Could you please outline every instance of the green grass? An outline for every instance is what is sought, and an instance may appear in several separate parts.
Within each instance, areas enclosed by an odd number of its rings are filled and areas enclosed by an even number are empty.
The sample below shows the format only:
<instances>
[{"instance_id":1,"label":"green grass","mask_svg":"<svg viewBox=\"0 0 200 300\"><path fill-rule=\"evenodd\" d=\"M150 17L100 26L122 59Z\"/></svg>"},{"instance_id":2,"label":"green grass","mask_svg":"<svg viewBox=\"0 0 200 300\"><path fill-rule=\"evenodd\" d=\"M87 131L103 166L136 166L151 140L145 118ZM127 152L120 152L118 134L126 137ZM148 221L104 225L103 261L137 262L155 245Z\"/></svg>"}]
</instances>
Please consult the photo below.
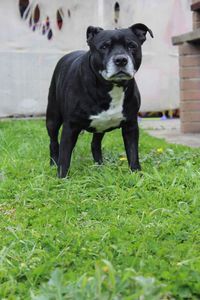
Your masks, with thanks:
<instances>
[{"instance_id":1,"label":"green grass","mask_svg":"<svg viewBox=\"0 0 200 300\"><path fill-rule=\"evenodd\" d=\"M93 163L90 150L91 135L87 133L80 136L72 159L70 178L63 180L56 179L56 169L49 167L48 139L43 120L27 120L23 121L0 121L0 299L30 299L45 300L55 299L92 300L143 299L147 300L166 299L200 299L200 150L168 144L162 140L148 136L145 132L141 132L140 149L143 175L130 173L126 161L120 160L124 155L124 150L119 129L107 134L103 142L105 165L99 167Z\"/></svg>"}]
</instances>

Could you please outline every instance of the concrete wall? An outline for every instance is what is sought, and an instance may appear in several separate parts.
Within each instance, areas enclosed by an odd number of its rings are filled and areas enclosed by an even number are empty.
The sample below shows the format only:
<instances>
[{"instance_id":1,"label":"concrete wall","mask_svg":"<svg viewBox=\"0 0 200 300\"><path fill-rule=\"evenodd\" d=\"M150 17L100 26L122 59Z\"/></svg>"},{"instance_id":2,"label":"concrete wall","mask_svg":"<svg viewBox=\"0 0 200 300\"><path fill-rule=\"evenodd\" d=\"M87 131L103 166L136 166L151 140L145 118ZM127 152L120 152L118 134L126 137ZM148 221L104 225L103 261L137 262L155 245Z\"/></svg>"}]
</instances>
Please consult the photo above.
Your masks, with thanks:
<instances>
[{"instance_id":1,"label":"concrete wall","mask_svg":"<svg viewBox=\"0 0 200 300\"><path fill-rule=\"evenodd\" d=\"M169 0L165 1L153 0L119 0L120 9L118 23L115 22L114 8L116 1L110 0L89 0L85 1L77 0L56 0L52 1L44 0L30 0L29 13L27 18L20 18L18 0L0 0L0 61L1 65L0 72L0 117L19 114L37 114L45 112L49 84L55 64L60 57L71 50L80 49L87 49L85 34L88 25L97 25L106 28L125 27L141 21L151 28L155 36L154 40L148 37L143 49L143 64L137 76L137 80L142 94L142 111L151 111L177 108L179 106L178 55L176 47L171 46L171 36L190 30L191 26L191 16L189 8L190 0ZM41 30L45 24L48 15L50 22L49 28L54 32L52 39L48 40L48 29L44 35ZM40 10L40 21L36 24L30 24L30 17L34 18L34 12L38 3ZM57 25L56 17L57 9L63 13L63 25L60 31Z\"/></svg>"}]
</instances>

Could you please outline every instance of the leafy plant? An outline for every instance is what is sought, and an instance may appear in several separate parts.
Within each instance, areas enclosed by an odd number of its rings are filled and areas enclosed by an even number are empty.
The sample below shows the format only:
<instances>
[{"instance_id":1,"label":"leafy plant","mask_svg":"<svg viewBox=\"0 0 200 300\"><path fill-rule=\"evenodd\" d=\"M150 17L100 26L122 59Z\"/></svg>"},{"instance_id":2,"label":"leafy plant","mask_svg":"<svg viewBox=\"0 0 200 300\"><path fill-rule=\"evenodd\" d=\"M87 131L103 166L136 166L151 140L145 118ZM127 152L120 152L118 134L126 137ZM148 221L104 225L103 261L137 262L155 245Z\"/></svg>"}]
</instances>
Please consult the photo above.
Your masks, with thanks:
<instances>
[{"instance_id":1,"label":"leafy plant","mask_svg":"<svg viewBox=\"0 0 200 300\"><path fill-rule=\"evenodd\" d=\"M96 263L95 273L93 277L88 277L85 273L78 281L65 285L63 282L64 275L62 271L58 269L52 272L50 280L41 286L39 294L37 296L32 294L32 300L43 300L66 299L77 300L75 299L86 300L94 299L92 300L127 299L141 299L156 300L165 297L164 286L165 285L157 284L155 278L146 278L142 276L136 276L134 269L125 269L123 273L119 276L110 262L106 260L103 260L104 267Z\"/></svg>"}]
</instances>

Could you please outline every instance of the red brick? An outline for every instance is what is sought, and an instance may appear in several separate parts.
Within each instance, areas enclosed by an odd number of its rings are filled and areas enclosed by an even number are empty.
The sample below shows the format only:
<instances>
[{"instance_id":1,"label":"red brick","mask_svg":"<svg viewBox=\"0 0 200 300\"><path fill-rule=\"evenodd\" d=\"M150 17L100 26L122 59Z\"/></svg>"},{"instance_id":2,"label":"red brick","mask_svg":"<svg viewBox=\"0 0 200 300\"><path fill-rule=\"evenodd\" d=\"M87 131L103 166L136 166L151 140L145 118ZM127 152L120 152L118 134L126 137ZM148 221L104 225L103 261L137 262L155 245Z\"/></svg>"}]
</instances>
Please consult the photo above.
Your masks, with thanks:
<instances>
[{"instance_id":1,"label":"red brick","mask_svg":"<svg viewBox=\"0 0 200 300\"><path fill-rule=\"evenodd\" d=\"M200 91L200 78L198 79L181 79L180 82L180 89L183 90L194 90L199 89Z\"/></svg>"},{"instance_id":2,"label":"red brick","mask_svg":"<svg viewBox=\"0 0 200 300\"><path fill-rule=\"evenodd\" d=\"M200 45L196 45L187 43L183 43L183 44L179 46L179 55L198 55L200 52Z\"/></svg>"},{"instance_id":3,"label":"red brick","mask_svg":"<svg viewBox=\"0 0 200 300\"><path fill-rule=\"evenodd\" d=\"M184 133L200 133L200 122L182 122L181 125L181 131Z\"/></svg>"},{"instance_id":4,"label":"red brick","mask_svg":"<svg viewBox=\"0 0 200 300\"><path fill-rule=\"evenodd\" d=\"M193 22L193 28L194 30L200 28L200 20L199 22L195 21L197 22Z\"/></svg>"},{"instance_id":5,"label":"red brick","mask_svg":"<svg viewBox=\"0 0 200 300\"><path fill-rule=\"evenodd\" d=\"M199 0L195 0L197 1L192 2L191 6L191 10L194 11L199 11L200 7L200 1Z\"/></svg>"},{"instance_id":6,"label":"red brick","mask_svg":"<svg viewBox=\"0 0 200 300\"><path fill-rule=\"evenodd\" d=\"M180 67L185 67L200 66L200 52L199 55L190 55L180 56L179 61Z\"/></svg>"},{"instance_id":7,"label":"red brick","mask_svg":"<svg viewBox=\"0 0 200 300\"><path fill-rule=\"evenodd\" d=\"M200 111L200 101L181 101L180 106L181 113L182 112L196 111Z\"/></svg>"},{"instance_id":8,"label":"red brick","mask_svg":"<svg viewBox=\"0 0 200 300\"><path fill-rule=\"evenodd\" d=\"M190 112L180 111L181 119L182 122L200 122L200 111L192 111Z\"/></svg>"},{"instance_id":9,"label":"red brick","mask_svg":"<svg viewBox=\"0 0 200 300\"><path fill-rule=\"evenodd\" d=\"M200 22L200 13L198 12L193 12L192 15L193 22Z\"/></svg>"},{"instance_id":10,"label":"red brick","mask_svg":"<svg viewBox=\"0 0 200 300\"><path fill-rule=\"evenodd\" d=\"M192 68L188 67L190 68L180 68L180 78L200 78L200 68L198 67L190 67Z\"/></svg>"},{"instance_id":11,"label":"red brick","mask_svg":"<svg viewBox=\"0 0 200 300\"><path fill-rule=\"evenodd\" d=\"M194 30L200 27L200 13L198 12L193 12L192 16L193 22L193 28Z\"/></svg>"},{"instance_id":12,"label":"red brick","mask_svg":"<svg viewBox=\"0 0 200 300\"><path fill-rule=\"evenodd\" d=\"M183 90L185 91L181 91L181 100L199 100L200 102L200 90Z\"/></svg>"}]
</instances>

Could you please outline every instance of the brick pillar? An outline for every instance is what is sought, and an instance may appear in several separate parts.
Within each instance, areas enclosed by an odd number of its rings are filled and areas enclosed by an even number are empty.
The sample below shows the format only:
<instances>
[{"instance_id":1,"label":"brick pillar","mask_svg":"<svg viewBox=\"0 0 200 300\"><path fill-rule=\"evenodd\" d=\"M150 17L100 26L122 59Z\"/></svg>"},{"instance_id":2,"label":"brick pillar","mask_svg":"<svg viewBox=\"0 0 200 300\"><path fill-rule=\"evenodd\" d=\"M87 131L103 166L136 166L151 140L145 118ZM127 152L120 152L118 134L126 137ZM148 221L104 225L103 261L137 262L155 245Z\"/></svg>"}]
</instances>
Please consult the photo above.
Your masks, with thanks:
<instances>
[{"instance_id":1,"label":"brick pillar","mask_svg":"<svg viewBox=\"0 0 200 300\"><path fill-rule=\"evenodd\" d=\"M187 43L185 43L179 46L179 54L180 76L180 95L181 101L180 106L181 128L182 133L200 133L200 45L196 45Z\"/></svg>"},{"instance_id":2,"label":"brick pillar","mask_svg":"<svg viewBox=\"0 0 200 300\"><path fill-rule=\"evenodd\" d=\"M193 19L193 30L198 29L196 28L200 28L200 11L193 11L192 17ZM195 0L192 0L191 4L194 4L200 1Z\"/></svg>"},{"instance_id":3,"label":"brick pillar","mask_svg":"<svg viewBox=\"0 0 200 300\"><path fill-rule=\"evenodd\" d=\"M198 12L193 12L193 28L194 30L198 28L200 28L200 13Z\"/></svg>"}]
</instances>

